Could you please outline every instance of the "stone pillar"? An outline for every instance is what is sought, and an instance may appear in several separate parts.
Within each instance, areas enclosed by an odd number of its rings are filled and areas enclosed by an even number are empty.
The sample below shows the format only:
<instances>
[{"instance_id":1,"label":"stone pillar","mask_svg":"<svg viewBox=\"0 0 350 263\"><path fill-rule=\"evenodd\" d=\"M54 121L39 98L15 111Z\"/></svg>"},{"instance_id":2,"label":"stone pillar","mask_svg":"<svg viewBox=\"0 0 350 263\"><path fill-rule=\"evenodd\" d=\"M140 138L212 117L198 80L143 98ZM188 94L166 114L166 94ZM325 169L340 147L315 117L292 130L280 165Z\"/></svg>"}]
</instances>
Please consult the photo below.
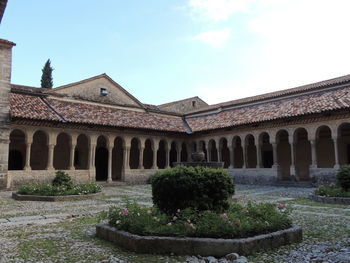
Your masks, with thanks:
<instances>
[{"instance_id":1,"label":"stone pillar","mask_svg":"<svg viewBox=\"0 0 350 263\"><path fill-rule=\"evenodd\" d=\"M70 155L69 170L75 170L74 162L75 156L75 152L77 141L77 137L76 135L72 135L71 137L70 150Z\"/></svg>"},{"instance_id":2,"label":"stone pillar","mask_svg":"<svg viewBox=\"0 0 350 263\"><path fill-rule=\"evenodd\" d=\"M218 138L216 141L215 139L215 143L217 152L217 158L218 162L222 162L222 148L220 144L220 140Z\"/></svg>"},{"instance_id":3,"label":"stone pillar","mask_svg":"<svg viewBox=\"0 0 350 263\"><path fill-rule=\"evenodd\" d=\"M90 170L96 169L95 168L95 158L96 146L96 142L92 143L93 142L90 142L89 151L89 163L88 165Z\"/></svg>"},{"instance_id":4,"label":"stone pillar","mask_svg":"<svg viewBox=\"0 0 350 263\"><path fill-rule=\"evenodd\" d=\"M157 153L159 146L159 140L154 140L153 149L153 162L152 169L158 169L157 164Z\"/></svg>"},{"instance_id":5,"label":"stone pillar","mask_svg":"<svg viewBox=\"0 0 350 263\"><path fill-rule=\"evenodd\" d=\"M310 139L311 149L311 164L310 168L317 168L317 159L316 144L316 140L312 139L311 141Z\"/></svg>"},{"instance_id":6,"label":"stone pillar","mask_svg":"<svg viewBox=\"0 0 350 263\"><path fill-rule=\"evenodd\" d=\"M114 145L109 145L108 148L108 171L107 182L110 183L112 182L112 156Z\"/></svg>"},{"instance_id":7,"label":"stone pillar","mask_svg":"<svg viewBox=\"0 0 350 263\"><path fill-rule=\"evenodd\" d=\"M258 141L258 143L256 145L257 160L257 164L256 168L263 168L262 161L262 152L261 150L262 146L261 142Z\"/></svg>"},{"instance_id":8,"label":"stone pillar","mask_svg":"<svg viewBox=\"0 0 350 263\"><path fill-rule=\"evenodd\" d=\"M243 167L241 168L248 168L248 145L247 146L245 142L242 148L243 150Z\"/></svg>"},{"instance_id":9,"label":"stone pillar","mask_svg":"<svg viewBox=\"0 0 350 263\"><path fill-rule=\"evenodd\" d=\"M338 144L338 138L337 136L333 136L334 149L335 157L335 163L334 167L335 169L339 169L340 168L339 159Z\"/></svg>"},{"instance_id":10,"label":"stone pillar","mask_svg":"<svg viewBox=\"0 0 350 263\"><path fill-rule=\"evenodd\" d=\"M271 145L272 143L273 153L273 166L271 167L275 168L278 168L278 159L277 146L277 142L272 142Z\"/></svg>"},{"instance_id":11,"label":"stone pillar","mask_svg":"<svg viewBox=\"0 0 350 263\"><path fill-rule=\"evenodd\" d=\"M229 169L234 169L234 148L232 144L230 144L228 148L229 148L230 160L230 164Z\"/></svg>"},{"instance_id":12,"label":"stone pillar","mask_svg":"<svg viewBox=\"0 0 350 263\"><path fill-rule=\"evenodd\" d=\"M142 144L139 151L139 164L138 169L144 169L143 160L144 156L144 152L145 148Z\"/></svg>"},{"instance_id":13,"label":"stone pillar","mask_svg":"<svg viewBox=\"0 0 350 263\"><path fill-rule=\"evenodd\" d=\"M54 170L53 163L54 153L54 149L56 144L49 144L48 147L48 159L47 170Z\"/></svg>"},{"instance_id":14,"label":"stone pillar","mask_svg":"<svg viewBox=\"0 0 350 263\"><path fill-rule=\"evenodd\" d=\"M9 115L10 108L9 101L9 94L11 86L11 75L12 53L12 47L16 45L11 42L4 40L0 39L0 188L10 187L10 182L7 182L8 162L10 129L9 124L10 124Z\"/></svg>"},{"instance_id":15,"label":"stone pillar","mask_svg":"<svg viewBox=\"0 0 350 263\"><path fill-rule=\"evenodd\" d=\"M297 178L295 166L295 149L294 138L293 136L289 136L289 142L291 150L291 157L290 174L291 176L295 176Z\"/></svg>"},{"instance_id":16,"label":"stone pillar","mask_svg":"<svg viewBox=\"0 0 350 263\"><path fill-rule=\"evenodd\" d=\"M207 149L207 157L208 161L207 159L208 162L212 162L211 149L212 145L211 147L210 141L206 141Z\"/></svg>"},{"instance_id":17,"label":"stone pillar","mask_svg":"<svg viewBox=\"0 0 350 263\"><path fill-rule=\"evenodd\" d=\"M24 170L31 170L30 162L31 156L31 147L33 140L33 134L31 132L27 132L26 137L26 156Z\"/></svg>"},{"instance_id":18,"label":"stone pillar","mask_svg":"<svg viewBox=\"0 0 350 263\"><path fill-rule=\"evenodd\" d=\"M124 162L124 168L125 170L129 170L130 168L130 145L126 145L124 149L123 148Z\"/></svg>"},{"instance_id":19,"label":"stone pillar","mask_svg":"<svg viewBox=\"0 0 350 263\"><path fill-rule=\"evenodd\" d=\"M177 145L176 148L177 158L177 162L181 162L181 147Z\"/></svg>"}]
</instances>

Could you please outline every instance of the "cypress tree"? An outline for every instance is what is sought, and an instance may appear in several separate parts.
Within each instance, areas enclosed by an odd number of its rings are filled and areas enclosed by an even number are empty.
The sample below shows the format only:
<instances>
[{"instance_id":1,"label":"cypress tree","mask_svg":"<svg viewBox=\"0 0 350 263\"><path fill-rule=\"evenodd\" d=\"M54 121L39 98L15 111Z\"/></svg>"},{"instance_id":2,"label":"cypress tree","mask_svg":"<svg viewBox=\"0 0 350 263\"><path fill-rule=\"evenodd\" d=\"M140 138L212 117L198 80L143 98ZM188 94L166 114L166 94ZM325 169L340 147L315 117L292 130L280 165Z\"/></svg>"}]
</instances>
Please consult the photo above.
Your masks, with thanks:
<instances>
[{"instance_id":1,"label":"cypress tree","mask_svg":"<svg viewBox=\"0 0 350 263\"><path fill-rule=\"evenodd\" d=\"M41 86L43 88L51 89L53 86L53 81L52 74L53 68L51 66L51 62L49 58L42 69Z\"/></svg>"}]
</instances>

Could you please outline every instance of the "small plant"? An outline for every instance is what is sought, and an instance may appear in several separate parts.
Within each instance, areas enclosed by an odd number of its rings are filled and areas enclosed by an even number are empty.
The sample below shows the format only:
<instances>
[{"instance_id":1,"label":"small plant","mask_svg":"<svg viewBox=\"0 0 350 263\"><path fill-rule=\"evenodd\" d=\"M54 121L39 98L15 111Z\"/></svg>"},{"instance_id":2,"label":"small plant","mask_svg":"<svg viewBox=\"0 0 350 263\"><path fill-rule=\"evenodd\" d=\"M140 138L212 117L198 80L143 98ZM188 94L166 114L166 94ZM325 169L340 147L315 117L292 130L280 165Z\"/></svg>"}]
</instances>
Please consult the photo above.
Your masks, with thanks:
<instances>
[{"instance_id":1,"label":"small plant","mask_svg":"<svg viewBox=\"0 0 350 263\"><path fill-rule=\"evenodd\" d=\"M315 194L317 195L331 197L350 197L350 191L345 191L340 187L338 187L334 185L324 185L326 186L321 186L315 190Z\"/></svg>"},{"instance_id":2,"label":"small plant","mask_svg":"<svg viewBox=\"0 0 350 263\"><path fill-rule=\"evenodd\" d=\"M337 184L345 191L349 191L350 189L350 165L347 165L342 167L338 170L336 177L337 179Z\"/></svg>"},{"instance_id":3,"label":"small plant","mask_svg":"<svg viewBox=\"0 0 350 263\"><path fill-rule=\"evenodd\" d=\"M233 178L229 176L227 170L221 169L216 169L201 167L189 167L179 166L179 167L167 169L156 173L151 179L153 200L154 205L161 211L168 214L172 214L176 213L177 209L182 209L190 208L197 211L210 210L218 212L224 212L229 206L228 200L234 193L234 187Z\"/></svg>"},{"instance_id":4,"label":"small plant","mask_svg":"<svg viewBox=\"0 0 350 263\"><path fill-rule=\"evenodd\" d=\"M64 187L68 189L71 189L74 185L74 183L70 176L66 173L62 171L57 171L54 179L52 183L53 186Z\"/></svg>"}]
</instances>

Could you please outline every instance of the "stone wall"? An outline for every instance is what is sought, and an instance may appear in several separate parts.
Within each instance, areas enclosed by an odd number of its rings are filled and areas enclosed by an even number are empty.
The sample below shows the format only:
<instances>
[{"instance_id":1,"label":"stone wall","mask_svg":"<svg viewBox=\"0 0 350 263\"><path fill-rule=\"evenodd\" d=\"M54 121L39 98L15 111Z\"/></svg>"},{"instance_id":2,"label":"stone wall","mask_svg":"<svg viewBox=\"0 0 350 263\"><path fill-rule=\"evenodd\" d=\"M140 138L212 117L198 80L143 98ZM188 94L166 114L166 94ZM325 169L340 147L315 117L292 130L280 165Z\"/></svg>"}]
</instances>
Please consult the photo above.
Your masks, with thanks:
<instances>
[{"instance_id":1,"label":"stone wall","mask_svg":"<svg viewBox=\"0 0 350 263\"><path fill-rule=\"evenodd\" d=\"M311 182L313 186L318 186L331 183L335 183L336 181L336 175L337 169L331 168L310 168L310 176Z\"/></svg>"},{"instance_id":2,"label":"stone wall","mask_svg":"<svg viewBox=\"0 0 350 263\"><path fill-rule=\"evenodd\" d=\"M54 170L33 170L29 171L21 170L16 171L8 171L7 188L15 188L16 186L31 183L41 183L50 182L54 179L56 171ZM95 172L88 170L64 170L64 172L68 173L75 182L80 183L86 183L95 181Z\"/></svg>"},{"instance_id":3,"label":"stone wall","mask_svg":"<svg viewBox=\"0 0 350 263\"><path fill-rule=\"evenodd\" d=\"M194 110L199 109L203 107L208 106L208 104L204 102L204 101L197 97L192 97L194 98L191 98L175 102L166 104L160 105L158 107L163 110L175 112L183 114Z\"/></svg>"},{"instance_id":4,"label":"stone wall","mask_svg":"<svg viewBox=\"0 0 350 263\"><path fill-rule=\"evenodd\" d=\"M247 169L229 169L229 171L230 175L234 177L236 185L237 184L262 185L273 185L277 183L278 179L277 173L278 173L277 169L263 168L257 169L259 168L249 168Z\"/></svg>"},{"instance_id":5,"label":"stone wall","mask_svg":"<svg viewBox=\"0 0 350 263\"><path fill-rule=\"evenodd\" d=\"M9 97L11 74L12 52L13 43L0 39L0 189L7 185L8 156L9 148Z\"/></svg>"},{"instance_id":6,"label":"stone wall","mask_svg":"<svg viewBox=\"0 0 350 263\"><path fill-rule=\"evenodd\" d=\"M147 182L147 180L159 169L128 169L130 170L126 170L125 173L124 178L126 183L131 184L143 184Z\"/></svg>"}]
</instances>

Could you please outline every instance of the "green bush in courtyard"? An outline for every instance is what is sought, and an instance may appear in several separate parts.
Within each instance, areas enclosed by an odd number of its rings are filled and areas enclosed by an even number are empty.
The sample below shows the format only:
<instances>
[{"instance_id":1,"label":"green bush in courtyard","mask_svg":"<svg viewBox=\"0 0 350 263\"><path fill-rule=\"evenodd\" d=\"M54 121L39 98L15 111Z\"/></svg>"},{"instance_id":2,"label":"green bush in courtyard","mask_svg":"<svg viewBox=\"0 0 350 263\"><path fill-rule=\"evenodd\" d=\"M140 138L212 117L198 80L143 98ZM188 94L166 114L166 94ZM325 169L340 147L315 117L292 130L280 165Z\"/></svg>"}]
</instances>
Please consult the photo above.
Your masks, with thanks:
<instances>
[{"instance_id":1,"label":"green bush in courtyard","mask_svg":"<svg viewBox=\"0 0 350 263\"><path fill-rule=\"evenodd\" d=\"M199 211L208 210L219 212L223 212L229 207L228 200L234 193L234 187L233 178L229 176L227 170L202 167L189 167L179 166L179 167L167 169L166 170L157 172L151 179L153 200L154 205L163 212L169 214L174 214L178 209L182 210L188 208Z\"/></svg>"},{"instance_id":2,"label":"green bush in courtyard","mask_svg":"<svg viewBox=\"0 0 350 263\"><path fill-rule=\"evenodd\" d=\"M336 176L337 180L337 184L345 191L349 191L350 189L350 165L346 165L348 166L344 166L339 169Z\"/></svg>"},{"instance_id":3,"label":"green bush in courtyard","mask_svg":"<svg viewBox=\"0 0 350 263\"><path fill-rule=\"evenodd\" d=\"M74 186L74 182L73 181L69 175L63 171L57 171L54 179L52 183L53 186L57 186L66 187L68 189L72 188Z\"/></svg>"}]
</instances>

